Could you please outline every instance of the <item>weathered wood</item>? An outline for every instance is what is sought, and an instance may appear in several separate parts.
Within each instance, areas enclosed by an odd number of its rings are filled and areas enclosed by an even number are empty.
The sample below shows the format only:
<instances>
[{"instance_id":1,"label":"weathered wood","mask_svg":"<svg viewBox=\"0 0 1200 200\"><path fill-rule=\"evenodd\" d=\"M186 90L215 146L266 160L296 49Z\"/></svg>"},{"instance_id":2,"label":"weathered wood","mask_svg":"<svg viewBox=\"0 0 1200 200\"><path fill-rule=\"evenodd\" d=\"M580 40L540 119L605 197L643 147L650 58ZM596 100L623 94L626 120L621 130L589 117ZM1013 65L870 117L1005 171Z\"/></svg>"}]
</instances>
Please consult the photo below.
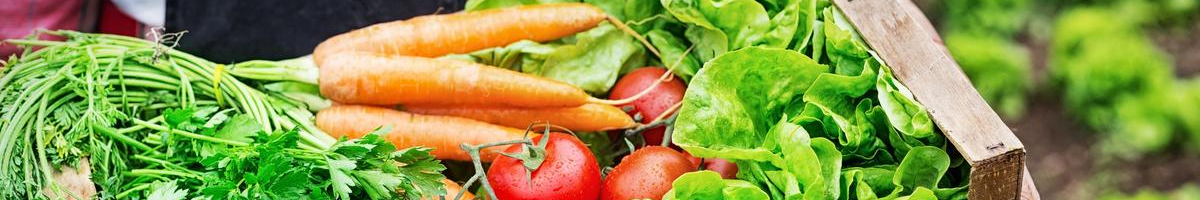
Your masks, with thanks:
<instances>
[{"instance_id":1,"label":"weathered wood","mask_svg":"<svg viewBox=\"0 0 1200 200\"><path fill-rule=\"evenodd\" d=\"M912 17L894 0L833 0L837 6L853 24L867 43L887 65L891 67L897 79L911 90L916 100L924 105L935 123L972 167L970 180L969 199L1018 199L1021 194L1025 156L1023 145L990 107L984 101L952 59L934 39L931 34Z\"/></svg>"},{"instance_id":2,"label":"weathered wood","mask_svg":"<svg viewBox=\"0 0 1200 200\"><path fill-rule=\"evenodd\" d=\"M1025 167L1021 192L1020 200L1041 200L1040 195L1037 190L1032 178L1027 167Z\"/></svg>"}]
</instances>

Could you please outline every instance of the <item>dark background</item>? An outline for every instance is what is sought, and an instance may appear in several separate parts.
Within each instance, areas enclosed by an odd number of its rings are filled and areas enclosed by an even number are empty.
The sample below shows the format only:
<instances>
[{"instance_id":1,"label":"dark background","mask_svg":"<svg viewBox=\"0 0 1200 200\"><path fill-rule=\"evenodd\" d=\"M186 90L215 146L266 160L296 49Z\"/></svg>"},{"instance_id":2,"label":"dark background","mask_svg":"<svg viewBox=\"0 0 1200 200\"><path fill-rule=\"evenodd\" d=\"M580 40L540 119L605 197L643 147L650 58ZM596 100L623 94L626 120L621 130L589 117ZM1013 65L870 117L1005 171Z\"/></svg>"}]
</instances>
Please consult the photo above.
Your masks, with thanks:
<instances>
[{"instance_id":1,"label":"dark background","mask_svg":"<svg viewBox=\"0 0 1200 200\"><path fill-rule=\"evenodd\" d=\"M316 45L325 39L338 34L377 23L411 18L415 16L436 13L449 13L462 10L466 0L257 0L247 1L231 0L169 0L167 4L165 25L167 32L187 31L176 48L218 63L231 63L255 59L276 60L286 59L311 54Z\"/></svg>"}]
</instances>

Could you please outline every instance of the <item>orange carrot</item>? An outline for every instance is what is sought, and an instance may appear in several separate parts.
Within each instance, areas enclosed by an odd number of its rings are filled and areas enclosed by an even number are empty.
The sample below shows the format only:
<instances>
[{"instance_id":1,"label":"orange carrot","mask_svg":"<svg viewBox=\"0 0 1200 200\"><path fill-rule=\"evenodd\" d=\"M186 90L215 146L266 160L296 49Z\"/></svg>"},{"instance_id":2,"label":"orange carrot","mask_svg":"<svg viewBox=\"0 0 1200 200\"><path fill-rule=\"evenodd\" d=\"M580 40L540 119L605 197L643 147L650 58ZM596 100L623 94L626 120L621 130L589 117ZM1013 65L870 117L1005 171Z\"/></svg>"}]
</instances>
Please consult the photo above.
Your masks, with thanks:
<instances>
[{"instance_id":1,"label":"orange carrot","mask_svg":"<svg viewBox=\"0 0 1200 200\"><path fill-rule=\"evenodd\" d=\"M420 146L432 148L432 155L439 159L467 161L471 160L469 154L460 148L460 144L476 145L522 139L525 134L523 130L495 125L459 117L417 115L386 108L354 105L337 105L319 111L316 117L316 125L331 136L338 138L345 136L351 138L359 138L375 129L386 125L393 128L383 137L399 148L406 148ZM501 151L508 146L498 146L485 149L481 152L481 160L490 161ZM533 138L538 134L530 133L528 137Z\"/></svg>"},{"instance_id":2,"label":"orange carrot","mask_svg":"<svg viewBox=\"0 0 1200 200\"><path fill-rule=\"evenodd\" d=\"M446 194L444 195L445 199L449 200L453 200L463 188L460 185L453 181L448 179L443 179L442 182L445 186L444 187ZM462 197L458 199L467 200L473 199L476 197L468 191L464 193ZM433 197L431 196L421 197L421 200L439 200L442 198Z\"/></svg>"},{"instance_id":3,"label":"orange carrot","mask_svg":"<svg viewBox=\"0 0 1200 200\"><path fill-rule=\"evenodd\" d=\"M472 12L462 12L450 14L422 16L403 21L396 21L378 24L335 36L321 43L314 51L314 60L320 63L326 56L336 52L358 51L373 52L389 55L404 55L426 57L436 57L453 53L466 53L505 45L522 40L542 42L553 40L593 28L606 19L607 15L597 7L582 3L561 3L503 8Z\"/></svg>"},{"instance_id":4,"label":"orange carrot","mask_svg":"<svg viewBox=\"0 0 1200 200\"><path fill-rule=\"evenodd\" d=\"M603 131L633 127L637 125L622 109L613 106L598 104L586 104L582 106L563 108L521 108L501 106L444 106L410 105L403 106L406 111L419 114L453 116L467 118L504 126L519 128L523 128L544 122L560 126L573 131Z\"/></svg>"},{"instance_id":5,"label":"orange carrot","mask_svg":"<svg viewBox=\"0 0 1200 200\"><path fill-rule=\"evenodd\" d=\"M577 87L555 80L470 62L406 56L385 56L372 53L358 52L346 52L330 55L321 63L319 83L321 93L332 100L349 104L387 105L406 104L441 105L499 105L521 107L576 107L595 99Z\"/></svg>"}]
</instances>

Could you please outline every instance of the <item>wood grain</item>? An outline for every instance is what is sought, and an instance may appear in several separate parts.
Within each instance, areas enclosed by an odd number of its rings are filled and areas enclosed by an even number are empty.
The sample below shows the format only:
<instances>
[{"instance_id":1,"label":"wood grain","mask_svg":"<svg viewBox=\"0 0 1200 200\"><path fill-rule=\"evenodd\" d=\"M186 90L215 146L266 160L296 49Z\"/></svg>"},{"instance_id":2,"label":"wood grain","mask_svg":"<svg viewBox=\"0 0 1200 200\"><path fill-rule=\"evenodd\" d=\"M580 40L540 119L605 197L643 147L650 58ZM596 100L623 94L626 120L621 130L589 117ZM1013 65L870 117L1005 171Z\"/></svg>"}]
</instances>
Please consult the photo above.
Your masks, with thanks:
<instances>
[{"instance_id":1,"label":"wood grain","mask_svg":"<svg viewBox=\"0 0 1200 200\"><path fill-rule=\"evenodd\" d=\"M1023 145L990 107L984 101L952 59L921 24L926 22L916 20L906 12L896 0L833 0L837 6L853 24L867 43L887 65L892 68L897 79L909 88L917 100L924 105L936 124L972 166L969 199L1018 199L1021 193L1023 177L1025 171L1025 155Z\"/></svg>"},{"instance_id":2,"label":"wood grain","mask_svg":"<svg viewBox=\"0 0 1200 200\"><path fill-rule=\"evenodd\" d=\"M1041 200L1040 195L1036 188L1036 187L1027 167L1025 167L1022 184L1021 195L1020 200Z\"/></svg>"}]
</instances>

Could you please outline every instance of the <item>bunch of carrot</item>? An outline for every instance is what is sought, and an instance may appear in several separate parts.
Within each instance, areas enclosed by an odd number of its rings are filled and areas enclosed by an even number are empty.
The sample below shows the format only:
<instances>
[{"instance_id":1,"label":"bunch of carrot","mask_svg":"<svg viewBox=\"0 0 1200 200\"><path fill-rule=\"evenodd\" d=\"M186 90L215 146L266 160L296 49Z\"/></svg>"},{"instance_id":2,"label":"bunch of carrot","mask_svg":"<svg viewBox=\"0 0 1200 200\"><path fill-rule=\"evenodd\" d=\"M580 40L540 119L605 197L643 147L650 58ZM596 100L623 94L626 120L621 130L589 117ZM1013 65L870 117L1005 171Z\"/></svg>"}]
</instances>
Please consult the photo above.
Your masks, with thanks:
<instances>
[{"instance_id":1,"label":"bunch of carrot","mask_svg":"<svg viewBox=\"0 0 1200 200\"><path fill-rule=\"evenodd\" d=\"M340 104L320 111L316 117L317 126L334 137L360 137L378 127L391 126L391 132L385 137L399 148L422 146L434 148L433 154L439 159L471 160L466 151L457 148L463 144L477 145L533 137L521 129L536 123L548 123L575 131L599 131L628 128L638 125L624 111L612 105L626 103L633 98L620 101L596 99L577 87L555 80L470 62L433 58L449 54L466 53L505 45L522 40L544 42L558 39L595 27L604 20L616 21L597 7L580 3L564 3L496 9L476 12L424 16L406 20L378 24L339 35L322 42L315 50L313 56L320 69L320 93ZM488 148L482 154L483 160L491 161L504 146ZM389 108L401 104L405 111Z\"/></svg>"}]
</instances>

